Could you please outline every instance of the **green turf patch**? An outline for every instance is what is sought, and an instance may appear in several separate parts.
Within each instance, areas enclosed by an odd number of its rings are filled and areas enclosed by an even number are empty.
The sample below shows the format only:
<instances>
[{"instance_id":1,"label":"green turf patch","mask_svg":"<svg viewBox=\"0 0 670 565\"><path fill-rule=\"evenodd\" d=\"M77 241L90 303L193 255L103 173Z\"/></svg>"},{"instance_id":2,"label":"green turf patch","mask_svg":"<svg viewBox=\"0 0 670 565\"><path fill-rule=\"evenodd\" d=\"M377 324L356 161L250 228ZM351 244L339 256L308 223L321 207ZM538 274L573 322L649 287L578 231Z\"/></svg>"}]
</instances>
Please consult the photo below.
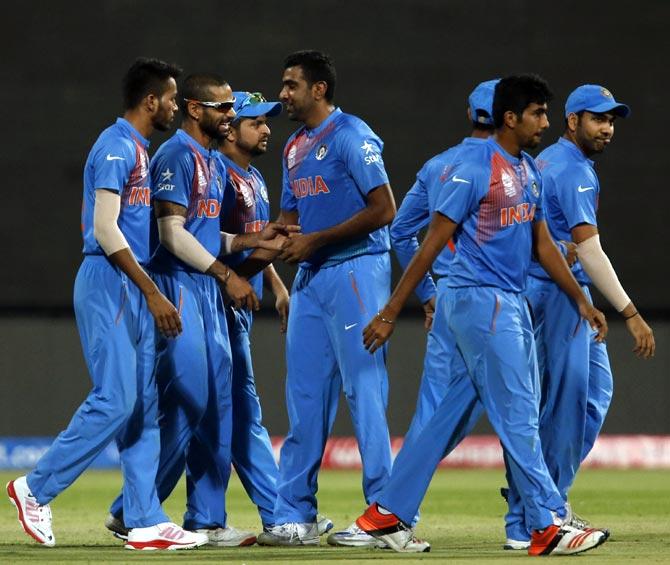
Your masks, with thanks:
<instances>
[{"instance_id":1,"label":"green turf patch","mask_svg":"<svg viewBox=\"0 0 670 565\"><path fill-rule=\"evenodd\" d=\"M389 563L447 562L452 563L516 563L528 558L524 552L506 552L501 549L504 539L503 518L505 506L497 491L505 484L503 471L443 470L436 474L422 509L422 519L416 534L432 543L432 551L427 554L402 555L390 551L328 547L323 539L321 547L301 548L202 548L191 551L169 552L132 552L124 550L121 543L108 534L103 525L109 504L120 488L121 478L118 472L86 472L75 484L52 503L57 547L49 549L37 546L19 527L15 511L7 499L0 506L0 563L70 563L75 562L106 563L161 562L200 563L225 561L238 564L320 562L364 563L379 560ZM670 563L670 473L662 471L617 471L583 470L571 494L573 509L597 525L611 528L612 538L603 546L578 557L552 558L552 562L573 559L601 563ZM360 472L324 471L320 475L319 511L331 518L337 528L347 527L365 508L360 485ZM229 522L237 527L259 531L260 520L237 479L233 475L228 495ZM174 521L180 522L185 498L183 482L164 507ZM3 484L15 476L4 471L0 476Z\"/></svg>"}]
</instances>

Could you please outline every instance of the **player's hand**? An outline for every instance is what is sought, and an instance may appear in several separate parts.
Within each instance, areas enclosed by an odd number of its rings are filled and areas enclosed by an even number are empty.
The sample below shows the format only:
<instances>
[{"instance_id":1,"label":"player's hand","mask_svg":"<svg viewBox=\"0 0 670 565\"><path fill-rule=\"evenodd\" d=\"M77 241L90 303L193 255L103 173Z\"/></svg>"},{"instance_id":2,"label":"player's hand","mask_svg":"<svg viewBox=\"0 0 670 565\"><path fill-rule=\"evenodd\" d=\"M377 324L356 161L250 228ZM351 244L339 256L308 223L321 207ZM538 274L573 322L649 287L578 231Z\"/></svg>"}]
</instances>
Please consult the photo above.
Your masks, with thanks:
<instances>
[{"instance_id":1,"label":"player's hand","mask_svg":"<svg viewBox=\"0 0 670 565\"><path fill-rule=\"evenodd\" d=\"M655 341L653 332L639 313L626 321L626 327L633 337L635 341L635 345L633 351L637 356L646 359L654 356L655 350Z\"/></svg>"},{"instance_id":2,"label":"player's hand","mask_svg":"<svg viewBox=\"0 0 670 565\"><path fill-rule=\"evenodd\" d=\"M426 302L422 306L425 314L424 327L427 331L431 330L433 321L435 309L435 305L436 299L434 295Z\"/></svg>"},{"instance_id":3,"label":"player's hand","mask_svg":"<svg viewBox=\"0 0 670 565\"><path fill-rule=\"evenodd\" d=\"M276 296L275 307L279 315L280 321L280 333L285 334L287 330L287 326L289 310L289 294L285 289L278 292Z\"/></svg>"},{"instance_id":4,"label":"player's hand","mask_svg":"<svg viewBox=\"0 0 670 565\"><path fill-rule=\"evenodd\" d=\"M182 332L182 326L180 314L173 304L160 292L155 292L146 296L147 306L153 317L160 332L167 337L175 337Z\"/></svg>"},{"instance_id":5,"label":"player's hand","mask_svg":"<svg viewBox=\"0 0 670 565\"><path fill-rule=\"evenodd\" d=\"M231 270L227 280L220 285L231 300L236 308L246 308L255 311L259 309L259 301L252 287L247 280L239 276Z\"/></svg>"},{"instance_id":6,"label":"player's hand","mask_svg":"<svg viewBox=\"0 0 670 565\"><path fill-rule=\"evenodd\" d=\"M395 328L395 318L390 315L385 308L375 316L363 330L363 342L365 347L370 353L374 353L378 349L389 339Z\"/></svg>"},{"instance_id":7,"label":"player's hand","mask_svg":"<svg viewBox=\"0 0 670 565\"><path fill-rule=\"evenodd\" d=\"M566 261L568 266L572 267L578 259L577 252L577 244L572 241L561 240L561 243L565 246L567 250L567 254L565 256Z\"/></svg>"},{"instance_id":8,"label":"player's hand","mask_svg":"<svg viewBox=\"0 0 670 565\"><path fill-rule=\"evenodd\" d=\"M585 302L579 305L579 311L581 316L588 321L589 324L592 329L598 332L595 337L595 341L602 342L605 340L608 330L607 322L604 314L597 309L592 304Z\"/></svg>"},{"instance_id":9,"label":"player's hand","mask_svg":"<svg viewBox=\"0 0 670 565\"><path fill-rule=\"evenodd\" d=\"M288 263L294 263L306 260L309 257L318 249L317 239L315 234L309 234L291 233L286 241L284 242L282 252L278 255L279 259Z\"/></svg>"},{"instance_id":10,"label":"player's hand","mask_svg":"<svg viewBox=\"0 0 670 565\"><path fill-rule=\"evenodd\" d=\"M302 228L298 225L288 225L276 222L269 222L258 235L257 247L273 251L278 251L282 250L284 245L290 234L295 233L299 233Z\"/></svg>"}]
</instances>

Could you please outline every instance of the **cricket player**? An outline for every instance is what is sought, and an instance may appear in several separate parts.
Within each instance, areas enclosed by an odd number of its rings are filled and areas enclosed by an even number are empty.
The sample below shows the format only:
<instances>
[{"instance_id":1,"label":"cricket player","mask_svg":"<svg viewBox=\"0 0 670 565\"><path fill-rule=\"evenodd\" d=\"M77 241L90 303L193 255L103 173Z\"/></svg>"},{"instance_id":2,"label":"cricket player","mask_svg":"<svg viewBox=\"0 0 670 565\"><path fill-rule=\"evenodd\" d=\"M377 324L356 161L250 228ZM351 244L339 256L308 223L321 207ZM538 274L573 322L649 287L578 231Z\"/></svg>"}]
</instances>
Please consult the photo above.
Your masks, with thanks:
<instances>
[{"instance_id":1,"label":"cricket player","mask_svg":"<svg viewBox=\"0 0 670 565\"><path fill-rule=\"evenodd\" d=\"M302 225L302 234L292 234L278 258L300 264L291 293L291 309L288 322L286 399L289 418L289 432L280 454L277 502L274 511L275 526L259 535L258 542L265 545L315 545L319 543L317 524L317 479L324 448L336 414L339 392L343 389L349 405L363 465L363 489L366 500L372 500L387 480L391 466L390 442L386 418L388 387L384 349L368 356L359 338L364 322L385 303L389 292L390 269L388 228L396 209L382 158L383 141L360 119L333 106L336 76L330 57L317 51L303 51L287 56L280 96L290 119L304 124L287 140L283 162L284 171L280 221ZM348 529L336 535L341 539L361 537L359 528ZM363 543L369 543L371 537L363 535Z\"/></svg>"},{"instance_id":2,"label":"cricket player","mask_svg":"<svg viewBox=\"0 0 670 565\"><path fill-rule=\"evenodd\" d=\"M159 341L156 371L159 390L161 419L161 454L156 481L160 500L167 498L180 478L186 462L188 500L199 497L199 482L210 470L212 460L226 486L230 471L232 418L231 395L231 355L221 287L237 307L257 309L258 300L250 284L217 259L223 239L229 236L220 232L220 214L225 184L225 172L218 152L211 146L228 134L230 121L235 117L231 87L217 74L195 74L186 78L183 85L181 103L183 115L182 128L159 148L151 163L152 174L157 181L152 196L156 219L154 224L156 239L150 268L158 285L181 313L184 332L177 339ZM225 500L221 499L216 515L200 513L198 507L188 506L183 526L189 530L198 530L216 541L225 527ZM254 246L268 234L274 237L274 224L262 232L235 237L231 242L232 251ZM126 519L121 514L121 502L126 497L119 497L112 505L106 527L122 535ZM235 530L234 534L243 544L252 534ZM208 457L198 456L204 451Z\"/></svg>"},{"instance_id":3,"label":"cricket player","mask_svg":"<svg viewBox=\"0 0 670 565\"><path fill-rule=\"evenodd\" d=\"M588 324L582 319L570 298L549 276L539 263L532 261L525 293L533 311L540 372L543 381L539 427L543 453L550 473L563 499L567 503L569 490L581 463L589 453L601 429L612 397L613 381L605 342L594 341ZM542 173L545 199L545 214L548 227L553 239L575 242L579 259L571 271L589 298L589 286L592 282L623 318L635 342L634 352L645 359L654 355L655 345L652 331L624 290L607 256L601 247L597 220L600 186L592 158L603 152L613 139L615 119L629 116L630 107L616 101L610 91L601 86L588 84L579 87L570 94L565 105L566 128L562 137L538 156L536 162ZM511 481L508 496L509 511L506 517L507 546L528 546L530 536L519 494Z\"/></svg>"},{"instance_id":4,"label":"cricket player","mask_svg":"<svg viewBox=\"0 0 670 565\"><path fill-rule=\"evenodd\" d=\"M444 420L453 420L456 408L468 417L456 396L465 379L470 379L503 446L514 481L518 485L532 531L529 555L572 554L596 547L607 539L607 531L581 530L565 524L566 506L549 474L541 452L538 429L539 382L530 314L523 293L532 251L549 274L576 303L581 315L598 331L597 339L603 339L607 329L604 317L588 301L549 234L543 214L541 178L532 158L522 150L537 146L548 123L546 112L551 94L545 82L534 74L503 78L496 86L493 107L495 134L486 143L462 150L454 161L426 237L390 299L365 329L364 342L373 354L388 340L401 307L450 238L456 234L456 253L449 270L444 308L448 327L469 377L458 376L429 422L413 441L406 443L397 457L391 478L369 509L356 521L360 527L399 551L429 551L429 544L415 538L410 526L439 461L451 446L452 437L440 434Z\"/></svg>"},{"instance_id":5,"label":"cricket player","mask_svg":"<svg viewBox=\"0 0 670 565\"><path fill-rule=\"evenodd\" d=\"M125 497L123 511L129 531L126 545L127 549L187 549L207 543L206 536L189 532L170 522L161 508L155 486L155 480L160 446L157 419L157 394L153 371L156 326L169 342L183 330L180 314L149 277L144 267L149 259L149 234L151 182L147 152L148 140L154 130L166 131L174 120L177 92L176 80L182 69L159 60L142 58L135 61L123 79L124 115L100 135L90 152L85 166L82 217L84 259L76 277L74 293L75 316L93 388L73 417L67 429L59 435L31 473L8 483L7 491L26 533L45 546L55 546L49 502L74 482L111 440L116 440L122 464Z\"/></svg>"}]
</instances>

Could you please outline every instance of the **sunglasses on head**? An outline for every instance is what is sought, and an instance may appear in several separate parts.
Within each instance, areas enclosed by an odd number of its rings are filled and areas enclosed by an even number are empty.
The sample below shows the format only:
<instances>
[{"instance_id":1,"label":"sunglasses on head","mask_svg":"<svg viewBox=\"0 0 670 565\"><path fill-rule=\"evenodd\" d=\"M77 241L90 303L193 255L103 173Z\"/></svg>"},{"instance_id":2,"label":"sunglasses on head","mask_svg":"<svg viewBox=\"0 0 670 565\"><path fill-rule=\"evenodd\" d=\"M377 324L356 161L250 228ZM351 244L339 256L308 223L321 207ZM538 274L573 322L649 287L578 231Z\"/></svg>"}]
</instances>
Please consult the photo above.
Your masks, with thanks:
<instances>
[{"instance_id":1,"label":"sunglasses on head","mask_svg":"<svg viewBox=\"0 0 670 565\"><path fill-rule=\"evenodd\" d=\"M231 100L223 102L203 101L196 100L192 99L184 99L185 102L189 102L194 103L203 107L215 109L221 111L228 111L232 109L236 101L234 98Z\"/></svg>"},{"instance_id":2,"label":"sunglasses on head","mask_svg":"<svg viewBox=\"0 0 670 565\"><path fill-rule=\"evenodd\" d=\"M259 92L255 92L251 93L247 93L248 97L244 100L238 109L238 112L244 108L251 105L268 102L267 101L264 96Z\"/></svg>"}]
</instances>

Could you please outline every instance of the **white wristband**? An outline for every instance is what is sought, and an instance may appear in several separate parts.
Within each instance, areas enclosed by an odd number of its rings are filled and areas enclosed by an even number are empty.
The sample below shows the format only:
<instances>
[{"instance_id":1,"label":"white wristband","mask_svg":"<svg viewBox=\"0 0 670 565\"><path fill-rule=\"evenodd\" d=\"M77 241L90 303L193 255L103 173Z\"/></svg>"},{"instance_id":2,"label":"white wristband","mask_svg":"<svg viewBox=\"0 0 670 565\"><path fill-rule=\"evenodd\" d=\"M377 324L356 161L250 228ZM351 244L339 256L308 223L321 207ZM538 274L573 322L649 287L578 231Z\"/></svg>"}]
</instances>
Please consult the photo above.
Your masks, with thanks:
<instances>
[{"instance_id":1,"label":"white wristband","mask_svg":"<svg viewBox=\"0 0 670 565\"><path fill-rule=\"evenodd\" d=\"M618 312L623 311L631 301L621 285L608 257L603 250L600 243L599 235L597 234L577 244L577 253L579 261L595 286Z\"/></svg>"},{"instance_id":2,"label":"white wristband","mask_svg":"<svg viewBox=\"0 0 670 565\"><path fill-rule=\"evenodd\" d=\"M170 252L185 263L201 272L205 273L216 260L216 258L206 250L200 242L189 232L184 228L186 218L178 215L159 217L157 221L160 242Z\"/></svg>"},{"instance_id":3,"label":"white wristband","mask_svg":"<svg viewBox=\"0 0 670 565\"><path fill-rule=\"evenodd\" d=\"M130 247L117 223L120 212L120 196L118 193L104 189L96 189L95 194L94 216L93 223L93 234L98 243L108 257L122 249Z\"/></svg>"},{"instance_id":4,"label":"white wristband","mask_svg":"<svg viewBox=\"0 0 670 565\"><path fill-rule=\"evenodd\" d=\"M232 253L232 249L233 241L237 235L224 232L221 232L221 250L220 255L228 255Z\"/></svg>"}]
</instances>

